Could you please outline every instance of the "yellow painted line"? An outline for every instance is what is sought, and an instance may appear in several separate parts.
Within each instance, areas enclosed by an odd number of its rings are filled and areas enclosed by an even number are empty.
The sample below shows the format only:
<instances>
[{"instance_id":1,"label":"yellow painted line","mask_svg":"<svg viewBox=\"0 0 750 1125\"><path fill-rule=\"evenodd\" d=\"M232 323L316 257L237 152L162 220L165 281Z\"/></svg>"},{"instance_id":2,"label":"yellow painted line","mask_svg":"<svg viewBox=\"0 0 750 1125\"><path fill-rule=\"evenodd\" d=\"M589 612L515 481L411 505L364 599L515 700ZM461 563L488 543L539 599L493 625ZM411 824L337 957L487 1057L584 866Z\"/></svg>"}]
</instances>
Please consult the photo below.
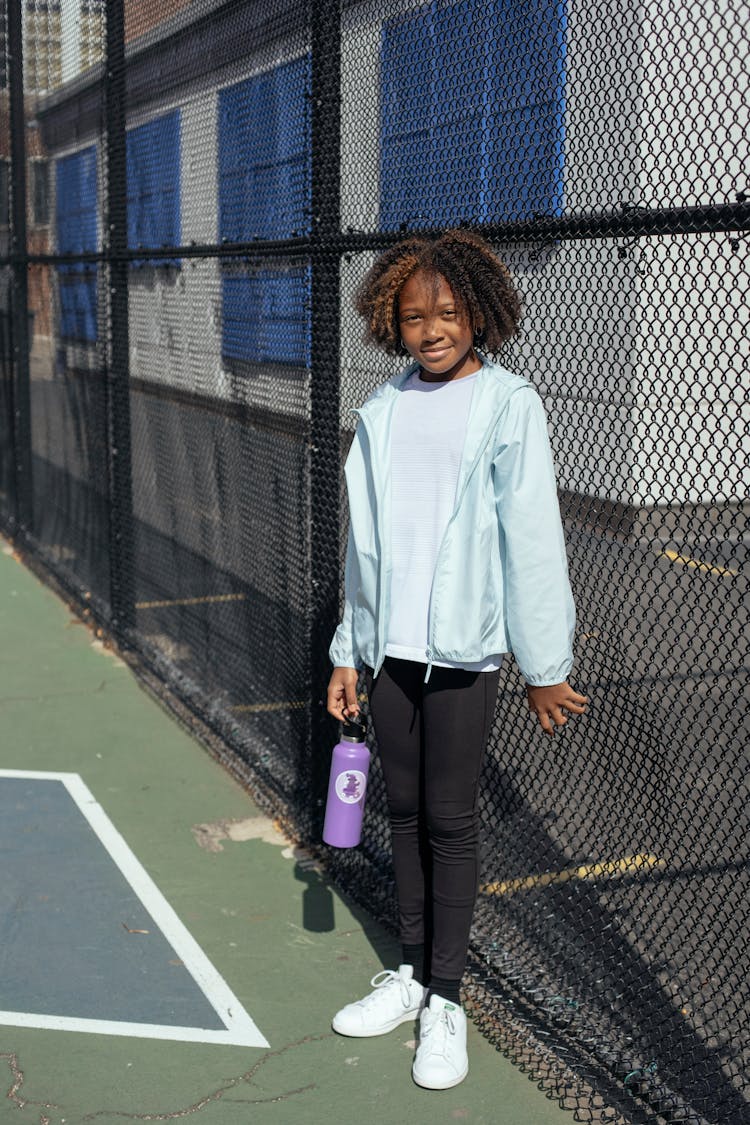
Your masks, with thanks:
<instances>
[{"instance_id":1,"label":"yellow painted line","mask_svg":"<svg viewBox=\"0 0 750 1125\"><path fill-rule=\"evenodd\" d=\"M171 599L136 603L135 609L149 609L185 605L193 605L234 601L242 600L246 600L246 595L241 593L227 594L178 599Z\"/></svg>"},{"instance_id":2,"label":"yellow painted line","mask_svg":"<svg viewBox=\"0 0 750 1125\"><path fill-rule=\"evenodd\" d=\"M685 566L707 572L723 575L737 575L739 572L735 569L711 565L681 554L672 550L663 550L662 555L673 561Z\"/></svg>"},{"instance_id":3,"label":"yellow painted line","mask_svg":"<svg viewBox=\"0 0 750 1125\"><path fill-rule=\"evenodd\" d=\"M637 873L646 868L664 867L666 862L648 854L641 854L612 861L569 869L558 872L545 873L503 882L492 883L481 886L481 893L489 895L502 895L511 894L519 890L531 889L552 884L559 884L574 880L590 880L606 877L615 877Z\"/></svg>"},{"instance_id":4,"label":"yellow painted line","mask_svg":"<svg viewBox=\"0 0 750 1125\"><path fill-rule=\"evenodd\" d=\"M307 705L307 701L285 701L283 702L276 702L240 705L230 706L229 711L241 713L256 713L298 709L302 709Z\"/></svg>"},{"instance_id":5,"label":"yellow painted line","mask_svg":"<svg viewBox=\"0 0 750 1125\"><path fill-rule=\"evenodd\" d=\"M234 712L249 713L256 713L277 711L290 709L301 709L307 706L307 701L302 700L300 701L290 701L237 705L232 706L228 709ZM358 700L362 702L368 701L366 693L359 693Z\"/></svg>"}]
</instances>

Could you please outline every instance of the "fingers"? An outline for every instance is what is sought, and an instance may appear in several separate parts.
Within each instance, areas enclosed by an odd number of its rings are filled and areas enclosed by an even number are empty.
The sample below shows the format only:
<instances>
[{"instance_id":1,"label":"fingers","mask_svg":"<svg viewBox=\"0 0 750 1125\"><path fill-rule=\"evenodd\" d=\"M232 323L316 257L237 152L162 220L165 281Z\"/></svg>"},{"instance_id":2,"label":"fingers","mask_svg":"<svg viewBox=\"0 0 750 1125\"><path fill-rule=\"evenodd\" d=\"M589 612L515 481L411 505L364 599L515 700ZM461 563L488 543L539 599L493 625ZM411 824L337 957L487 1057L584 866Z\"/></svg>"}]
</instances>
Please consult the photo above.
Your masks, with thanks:
<instances>
[{"instance_id":1,"label":"fingers","mask_svg":"<svg viewBox=\"0 0 750 1125\"><path fill-rule=\"evenodd\" d=\"M576 692L571 689L569 697L569 702L565 704L572 709L579 707L582 712L589 701L589 698Z\"/></svg>"},{"instance_id":2,"label":"fingers","mask_svg":"<svg viewBox=\"0 0 750 1125\"><path fill-rule=\"evenodd\" d=\"M540 723L545 733L551 736L555 735L555 726L563 726L567 724L568 720L560 708L550 708L547 712L538 711L537 713Z\"/></svg>"},{"instance_id":3,"label":"fingers","mask_svg":"<svg viewBox=\"0 0 750 1125\"><path fill-rule=\"evenodd\" d=\"M576 692L572 688L568 688L562 693L561 697L554 700L555 703L569 711L578 714L583 714L589 701L587 697Z\"/></svg>"},{"instance_id":4,"label":"fingers","mask_svg":"<svg viewBox=\"0 0 750 1125\"><path fill-rule=\"evenodd\" d=\"M329 698L327 707L328 713L332 715L337 721L342 722L346 719L346 705L344 697L339 697L332 700Z\"/></svg>"},{"instance_id":5,"label":"fingers","mask_svg":"<svg viewBox=\"0 0 750 1125\"><path fill-rule=\"evenodd\" d=\"M349 715L358 714L359 710L359 706L356 689L357 685L356 677L353 682L347 682L345 686L345 690L346 710Z\"/></svg>"},{"instance_id":6,"label":"fingers","mask_svg":"<svg viewBox=\"0 0 750 1125\"><path fill-rule=\"evenodd\" d=\"M338 685L331 684L328 689L327 710L334 718L341 722L345 719L346 700L343 685L337 684Z\"/></svg>"},{"instance_id":7,"label":"fingers","mask_svg":"<svg viewBox=\"0 0 750 1125\"><path fill-rule=\"evenodd\" d=\"M333 676L328 686L327 697L327 709L328 713L341 722L343 718L344 695L343 697L342 686Z\"/></svg>"},{"instance_id":8,"label":"fingers","mask_svg":"<svg viewBox=\"0 0 750 1125\"><path fill-rule=\"evenodd\" d=\"M348 714L359 714L359 705L357 699L357 682L358 674L355 668L335 668L330 680L327 693L327 712L342 723Z\"/></svg>"},{"instance_id":9,"label":"fingers","mask_svg":"<svg viewBox=\"0 0 750 1125\"><path fill-rule=\"evenodd\" d=\"M541 687L528 686L528 702L530 711L536 715L545 735L554 736L557 727L564 727L573 716L585 714L589 698L573 690L566 681L560 684Z\"/></svg>"},{"instance_id":10,"label":"fingers","mask_svg":"<svg viewBox=\"0 0 750 1125\"><path fill-rule=\"evenodd\" d=\"M560 706L570 713L571 716L580 715L585 715L587 711L588 698L580 696L576 693L572 693L572 697L565 700ZM567 723L567 716L562 720Z\"/></svg>"},{"instance_id":11,"label":"fingers","mask_svg":"<svg viewBox=\"0 0 750 1125\"><path fill-rule=\"evenodd\" d=\"M537 711L537 718L545 734L551 737L554 736L555 730L549 714L546 712Z\"/></svg>"}]
</instances>

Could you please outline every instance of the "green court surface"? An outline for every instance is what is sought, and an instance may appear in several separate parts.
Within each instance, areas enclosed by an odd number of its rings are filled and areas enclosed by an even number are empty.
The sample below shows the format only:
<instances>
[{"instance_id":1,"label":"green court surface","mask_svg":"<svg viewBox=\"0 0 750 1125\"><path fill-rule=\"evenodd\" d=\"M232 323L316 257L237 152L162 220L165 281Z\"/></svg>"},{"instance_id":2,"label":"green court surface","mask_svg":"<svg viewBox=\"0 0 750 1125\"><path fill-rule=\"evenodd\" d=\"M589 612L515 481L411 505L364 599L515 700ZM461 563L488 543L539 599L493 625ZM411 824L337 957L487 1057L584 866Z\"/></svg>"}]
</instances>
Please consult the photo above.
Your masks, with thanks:
<instances>
[{"instance_id":1,"label":"green court surface","mask_svg":"<svg viewBox=\"0 0 750 1125\"><path fill-rule=\"evenodd\" d=\"M340 897L304 853L290 845L233 779L145 693L124 663L99 643L59 599L18 562L0 539L0 769L8 812L0 839L5 880L0 936L0 1121L38 1125L92 1122L193 1120L211 1125L236 1125L261 1119L266 1125L314 1125L336 1121L421 1125L458 1122L536 1125L573 1120L470 1026L470 1076L460 1087L443 1092L421 1091L409 1078L415 1030L410 1024L374 1040L345 1039L330 1031L330 1016L338 1006L366 992L370 976L397 961L397 945L383 929Z\"/></svg>"}]
</instances>

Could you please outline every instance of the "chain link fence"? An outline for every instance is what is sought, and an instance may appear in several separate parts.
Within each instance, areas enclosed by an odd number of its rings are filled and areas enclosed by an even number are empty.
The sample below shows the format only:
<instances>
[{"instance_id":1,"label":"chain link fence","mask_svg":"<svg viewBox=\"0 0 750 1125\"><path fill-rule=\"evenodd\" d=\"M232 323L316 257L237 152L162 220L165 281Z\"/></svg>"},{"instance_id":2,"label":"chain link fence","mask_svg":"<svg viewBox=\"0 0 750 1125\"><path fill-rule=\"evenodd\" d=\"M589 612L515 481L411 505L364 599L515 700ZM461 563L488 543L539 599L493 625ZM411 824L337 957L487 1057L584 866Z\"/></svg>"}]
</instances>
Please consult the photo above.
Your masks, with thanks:
<instances>
[{"instance_id":1,"label":"chain link fence","mask_svg":"<svg viewBox=\"0 0 750 1125\"><path fill-rule=\"evenodd\" d=\"M376 756L362 847L350 853L325 849L319 835L333 730L321 702L330 670L326 650L339 615L346 514L340 472L354 426L351 410L398 367L364 343L350 297L376 252L408 232L466 224L486 233L509 264L525 302L524 326L503 361L532 379L548 412L578 616L574 684L591 697L590 715L550 742L535 732L513 662L506 662L482 788L483 871L465 992L478 1025L584 1121L737 1124L750 1121L747 677L748 420L749 10L745 3L656 0L347 0L309 4L280 0L9 0L0 25L0 521L25 556L126 652L143 677L288 826L347 891L392 926L395 912L382 780Z\"/></svg>"}]
</instances>

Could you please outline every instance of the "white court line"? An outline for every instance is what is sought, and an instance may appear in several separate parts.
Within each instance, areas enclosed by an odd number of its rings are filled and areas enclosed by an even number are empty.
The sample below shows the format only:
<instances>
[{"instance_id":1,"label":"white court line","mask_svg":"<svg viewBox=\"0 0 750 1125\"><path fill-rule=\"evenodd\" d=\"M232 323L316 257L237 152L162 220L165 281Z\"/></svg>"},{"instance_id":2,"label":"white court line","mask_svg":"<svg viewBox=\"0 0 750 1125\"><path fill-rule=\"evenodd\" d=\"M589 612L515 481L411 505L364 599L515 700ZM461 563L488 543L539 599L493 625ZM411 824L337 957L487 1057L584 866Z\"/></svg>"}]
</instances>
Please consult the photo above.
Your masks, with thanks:
<instances>
[{"instance_id":1,"label":"white court line","mask_svg":"<svg viewBox=\"0 0 750 1125\"><path fill-rule=\"evenodd\" d=\"M235 1046L268 1048L269 1044L245 1009L209 960L138 860L78 774L72 773L0 769L0 777L34 780L55 780L62 783L118 868L138 897L224 1024L227 1030L220 1030L100 1020L0 1011L0 1023L16 1026L230 1045Z\"/></svg>"}]
</instances>

